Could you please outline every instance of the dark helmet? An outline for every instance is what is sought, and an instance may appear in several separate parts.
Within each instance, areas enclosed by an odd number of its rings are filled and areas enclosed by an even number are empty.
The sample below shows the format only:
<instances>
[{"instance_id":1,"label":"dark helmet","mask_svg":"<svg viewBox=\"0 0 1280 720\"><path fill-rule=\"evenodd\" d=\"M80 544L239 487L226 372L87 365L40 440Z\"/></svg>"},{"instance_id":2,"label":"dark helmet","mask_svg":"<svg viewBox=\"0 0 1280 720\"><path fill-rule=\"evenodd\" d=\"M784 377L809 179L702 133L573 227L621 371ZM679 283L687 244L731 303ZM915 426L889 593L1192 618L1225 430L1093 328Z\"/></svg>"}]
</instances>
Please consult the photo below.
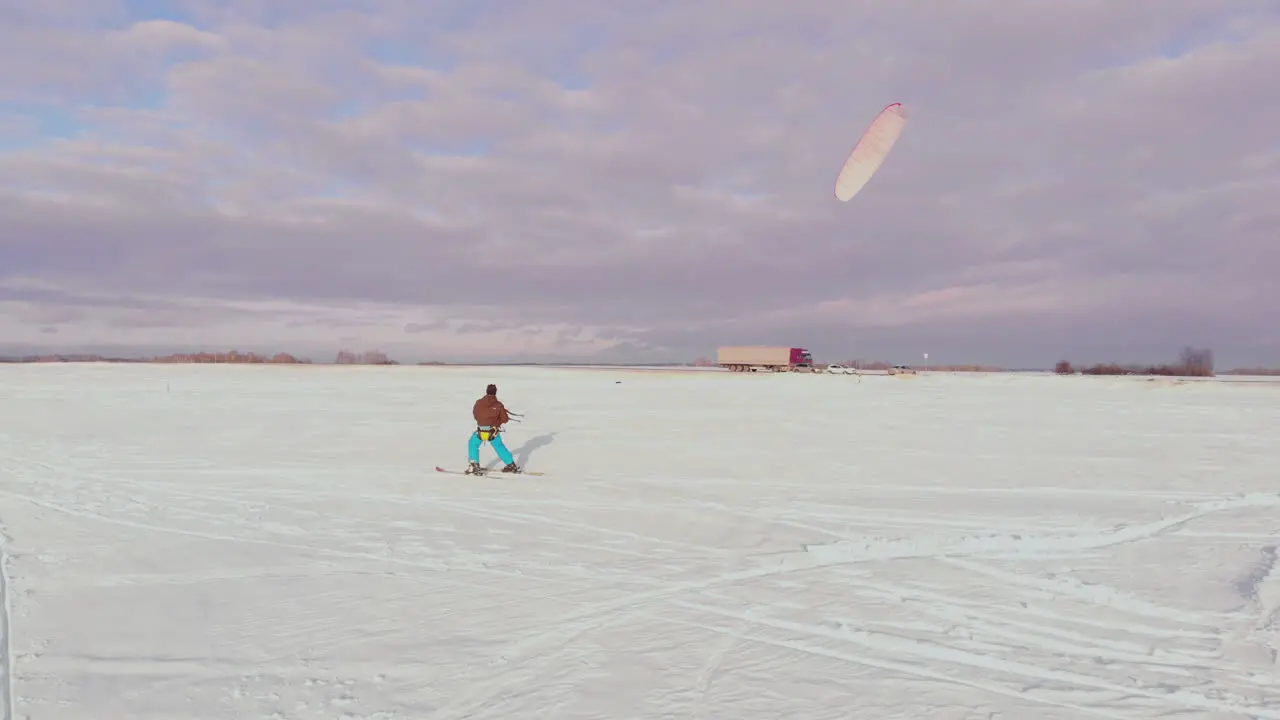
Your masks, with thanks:
<instances>
[{"instance_id":1,"label":"dark helmet","mask_svg":"<svg viewBox=\"0 0 1280 720\"><path fill-rule=\"evenodd\" d=\"M497 392L497 386L494 384L489 384L486 389L486 395L491 395L496 396Z\"/></svg>"}]
</instances>

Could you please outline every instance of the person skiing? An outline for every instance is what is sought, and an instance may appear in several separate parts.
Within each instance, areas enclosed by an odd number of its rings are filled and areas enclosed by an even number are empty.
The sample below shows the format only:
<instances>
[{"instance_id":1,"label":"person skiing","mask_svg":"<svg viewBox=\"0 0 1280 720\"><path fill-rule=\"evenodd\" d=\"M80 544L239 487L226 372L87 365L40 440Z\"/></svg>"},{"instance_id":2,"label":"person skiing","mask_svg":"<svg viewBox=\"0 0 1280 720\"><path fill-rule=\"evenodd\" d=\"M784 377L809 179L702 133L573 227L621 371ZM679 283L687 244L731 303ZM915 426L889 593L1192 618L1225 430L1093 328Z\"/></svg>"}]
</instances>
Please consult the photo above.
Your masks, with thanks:
<instances>
[{"instance_id":1,"label":"person skiing","mask_svg":"<svg viewBox=\"0 0 1280 720\"><path fill-rule=\"evenodd\" d=\"M473 405L473 415L478 427L469 440L468 453L469 461L466 474L484 474L479 462L479 451L482 443L489 442L505 465L501 471L505 473L519 473L522 469L517 466L512 455L501 438L502 427L510 420L510 414L503 404L497 397L497 388L495 384L489 384L486 389L486 394Z\"/></svg>"}]
</instances>

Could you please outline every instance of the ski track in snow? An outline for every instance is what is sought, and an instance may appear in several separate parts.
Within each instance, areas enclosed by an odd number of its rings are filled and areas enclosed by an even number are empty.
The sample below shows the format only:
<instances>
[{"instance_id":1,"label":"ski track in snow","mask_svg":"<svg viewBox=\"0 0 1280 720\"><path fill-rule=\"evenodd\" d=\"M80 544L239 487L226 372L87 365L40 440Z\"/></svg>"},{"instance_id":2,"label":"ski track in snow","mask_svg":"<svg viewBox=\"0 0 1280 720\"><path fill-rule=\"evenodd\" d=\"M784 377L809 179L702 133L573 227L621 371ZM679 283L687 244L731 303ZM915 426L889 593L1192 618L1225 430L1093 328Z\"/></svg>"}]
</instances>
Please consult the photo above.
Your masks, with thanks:
<instances>
[{"instance_id":1,"label":"ski track in snow","mask_svg":"<svg viewBox=\"0 0 1280 720\"><path fill-rule=\"evenodd\" d=\"M851 385L836 377L644 376L542 369L384 370L24 366L3 369L0 417L0 619L5 719L86 716L388 720L392 718L630 717L981 718L1280 718L1280 612L1278 450L1257 429L1280 425L1280 413L1241 390L1065 382L1060 378L922 376L910 384L886 378ZM529 418L510 433L513 452L526 440L542 477L475 482L430 472L460 454L473 390L495 378ZM861 404L848 429L816 437L780 418L820 411ZM686 405L690 391L706 395L705 408Z\"/></svg>"}]
</instances>

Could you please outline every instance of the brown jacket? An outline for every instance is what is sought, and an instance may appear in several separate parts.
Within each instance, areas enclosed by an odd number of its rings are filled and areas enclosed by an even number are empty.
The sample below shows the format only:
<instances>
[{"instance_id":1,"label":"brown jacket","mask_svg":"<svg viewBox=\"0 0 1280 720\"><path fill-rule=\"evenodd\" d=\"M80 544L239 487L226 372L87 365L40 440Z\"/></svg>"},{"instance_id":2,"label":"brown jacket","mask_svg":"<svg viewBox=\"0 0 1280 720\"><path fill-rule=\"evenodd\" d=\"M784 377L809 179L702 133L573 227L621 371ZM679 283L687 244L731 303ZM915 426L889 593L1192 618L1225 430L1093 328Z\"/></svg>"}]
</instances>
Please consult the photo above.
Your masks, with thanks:
<instances>
[{"instance_id":1,"label":"brown jacket","mask_svg":"<svg viewBox=\"0 0 1280 720\"><path fill-rule=\"evenodd\" d=\"M502 402L492 395L486 395L476 401L473 410L473 416L478 426L499 427L507 423L510 419L509 413Z\"/></svg>"}]
</instances>

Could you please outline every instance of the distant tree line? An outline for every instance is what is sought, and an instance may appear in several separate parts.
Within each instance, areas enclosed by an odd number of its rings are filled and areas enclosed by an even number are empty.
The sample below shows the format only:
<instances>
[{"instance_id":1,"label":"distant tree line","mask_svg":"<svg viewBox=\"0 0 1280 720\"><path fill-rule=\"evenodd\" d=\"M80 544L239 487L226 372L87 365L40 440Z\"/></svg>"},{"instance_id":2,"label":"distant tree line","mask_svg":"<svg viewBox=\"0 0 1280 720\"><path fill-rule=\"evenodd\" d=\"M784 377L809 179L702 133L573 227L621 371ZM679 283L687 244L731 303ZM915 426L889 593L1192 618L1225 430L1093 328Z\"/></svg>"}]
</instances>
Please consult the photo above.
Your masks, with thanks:
<instances>
[{"instance_id":1,"label":"distant tree line","mask_svg":"<svg viewBox=\"0 0 1280 720\"><path fill-rule=\"evenodd\" d=\"M148 357L116 357L97 354L46 354L15 357L0 357L0 363L66 363L89 362L124 363L150 363L233 364L311 364L312 360L296 357L287 353L279 353L268 355L233 350L225 352L178 353Z\"/></svg>"},{"instance_id":2,"label":"distant tree line","mask_svg":"<svg viewBox=\"0 0 1280 720\"><path fill-rule=\"evenodd\" d=\"M250 352L231 351L225 352L177 353L169 355L152 357L149 362L162 363L189 364L311 364L310 359L300 359L288 353L277 353L269 356Z\"/></svg>"},{"instance_id":3,"label":"distant tree line","mask_svg":"<svg viewBox=\"0 0 1280 720\"><path fill-rule=\"evenodd\" d=\"M224 352L211 352L177 353L147 357L125 358L107 356L96 354L48 354L13 357L0 357L0 363L55 363L78 362L143 363L181 364L239 364L308 365L313 363L310 359L297 357L288 353L263 354L232 350ZM350 365L398 365L380 350L371 350L358 353L343 349L338 354L333 364Z\"/></svg>"},{"instance_id":4,"label":"distant tree line","mask_svg":"<svg viewBox=\"0 0 1280 720\"><path fill-rule=\"evenodd\" d=\"M178 353L151 357L116 357L87 353L53 353L16 356L0 356L0 363L59 363L82 362L136 363L251 364L292 365L310 365L313 361L282 352L269 355L233 350L225 352ZM1105 363L1079 368L1064 360L1057 363L1054 369L1057 374L1178 376L1185 377L1215 377L1213 352L1208 349L1188 347L1181 352L1178 362L1171 364L1153 365ZM379 350L355 352L343 348L336 356L334 365L399 365L384 352ZM930 365L930 370L960 372L1002 372L1002 368L983 365ZM882 371L894 367L888 362L853 359L840 364L865 370ZM1231 375L1280 376L1280 368L1242 368L1221 373ZM717 365L714 359L704 356L688 364L700 367L713 367ZM425 361L418 365L442 365L440 361Z\"/></svg>"},{"instance_id":5,"label":"distant tree line","mask_svg":"<svg viewBox=\"0 0 1280 720\"><path fill-rule=\"evenodd\" d=\"M1066 375L1078 373L1086 375L1138 375L1184 377L1215 377L1213 354L1210 349L1187 347L1181 353L1178 361L1172 364L1154 365L1103 363L1076 370L1069 361L1061 361L1053 368L1057 374Z\"/></svg>"},{"instance_id":6,"label":"distant tree line","mask_svg":"<svg viewBox=\"0 0 1280 720\"><path fill-rule=\"evenodd\" d=\"M359 353L344 349L338 353L334 364L343 365L396 365L398 363L388 358L387 354L379 350L369 350Z\"/></svg>"}]
</instances>

